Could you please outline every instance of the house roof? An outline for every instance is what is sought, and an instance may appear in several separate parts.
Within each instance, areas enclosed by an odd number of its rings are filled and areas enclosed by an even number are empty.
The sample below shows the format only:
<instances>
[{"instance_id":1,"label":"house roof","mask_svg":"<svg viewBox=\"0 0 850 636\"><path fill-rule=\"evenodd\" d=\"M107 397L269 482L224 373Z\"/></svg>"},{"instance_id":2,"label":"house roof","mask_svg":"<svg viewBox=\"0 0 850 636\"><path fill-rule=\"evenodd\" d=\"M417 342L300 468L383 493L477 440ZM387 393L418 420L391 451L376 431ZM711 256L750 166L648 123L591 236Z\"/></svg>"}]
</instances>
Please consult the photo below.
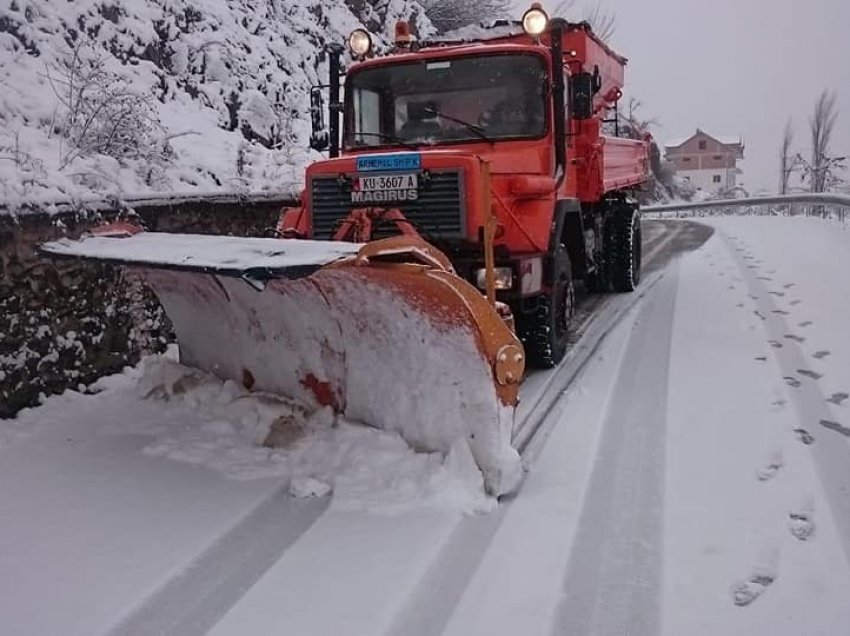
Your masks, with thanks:
<instances>
[{"instance_id":1,"label":"house roof","mask_svg":"<svg viewBox=\"0 0 850 636\"><path fill-rule=\"evenodd\" d=\"M730 135L713 135L697 128L695 133L685 137L672 139L665 143L665 148L668 149L676 148L681 146L694 137L701 134L707 136L724 145L734 146L735 145L739 145L743 146L743 141L740 135L736 136Z\"/></svg>"}]
</instances>

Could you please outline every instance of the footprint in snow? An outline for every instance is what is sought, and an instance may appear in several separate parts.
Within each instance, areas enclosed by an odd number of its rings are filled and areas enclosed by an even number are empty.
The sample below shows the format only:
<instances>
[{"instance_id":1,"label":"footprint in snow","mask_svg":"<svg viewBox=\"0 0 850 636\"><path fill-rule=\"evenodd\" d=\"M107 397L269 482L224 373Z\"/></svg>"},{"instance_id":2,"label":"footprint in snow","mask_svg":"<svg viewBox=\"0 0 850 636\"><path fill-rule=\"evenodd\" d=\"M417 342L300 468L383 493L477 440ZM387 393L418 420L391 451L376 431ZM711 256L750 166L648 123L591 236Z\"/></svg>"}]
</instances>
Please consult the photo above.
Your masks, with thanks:
<instances>
[{"instance_id":1,"label":"footprint in snow","mask_svg":"<svg viewBox=\"0 0 850 636\"><path fill-rule=\"evenodd\" d=\"M812 321L804 321L800 323L797 325L800 327L807 327L812 325L813 324Z\"/></svg>"},{"instance_id":2,"label":"footprint in snow","mask_svg":"<svg viewBox=\"0 0 850 636\"><path fill-rule=\"evenodd\" d=\"M814 536L815 531L814 514L814 506L811 499L807 499L797 510L790 511L788 515L789 519L788 524L791 534L797 539L801 541L807 541Z\"/></svg>"},{"instance_id":3,"label":"footprint in snow","mask_svg":"<svg viewBox=\"0 0 850 636\"><path fill-rule=\"evenodd\" d=\"M772 291L768 293L770 294L777 297L784 297L786 293L782 292Z\"/></svg>"},{"instance_id":4,"label":"footprint in snow","mask_svg":"<svg viewBox=\"0 0 850 636\"><path fill-rule=\"evenodd\" d=\"M801 304L802 301L798 299L794 299L796 300L792 300L790 303L791 306L795 306Z\"/></svg>"},{"instance_id":5,"label":"footprint in snow","mask_svg":"<svg viewBox=\"0 0 850 636\"><path fill-rule=\"evenodd\" d=\"M743 308L744 307L744 303L739 303L735 306L739 308Z\"/></svg>"},{"instance_id":6,"label":"footprint in snow","mask_svg":"<svg viewBox=\"0 0 850 636\"><path fill-rule=\"evenodd\" d=\"M770 455L765 464L757 470L756 474L759 481L769 481L775 476L784 465L783 455L781 449L778 449Z\"/></svg>"},{"instance_id":7,"label":"footprint in snow","mask_svg":"<svg viewBox=\"0 0 850 636\"><path fill-rule=\"evenodd\" d=\"M806 430L801 428L794 429L797 440L806 445L812 445L816 439Z\"/></svg>"},{"instance_id":8,"label":"footprint in snow","mask_svg":"<svg viewBox=\"0 0 850 636\"><path fill-rule=\"evenodd\" d=\"M767 276L759 276L758 278L759 280L768 281L772 281L772 278Z\"/></svg>"},{"instance_id":9,"label":"footprint in snow","mask_svg":"<svg viewBox=\"0 0 850 636\"><path fill-rule=\"evenodd\" d=\"M826 350L819 350L813 354L813 357L817 359L821 359L829 355L830 355L830 351Z\"/></svg>"},{"instance_id":10,"label":"footprint in snow","mask_svg":"<svg viewBox=\"0 0 850 636\"><path fill-rule=\"evenodd\" d=\"M836 392L838 393L833 393L831 397L826 399L827 401L836 405L841 405L846 399L850 398L850 394L843 392Z\"/></svg>"},{"instance_id":11,"label":"footprint in snow","mask_svg":"<svg viewBox=\"0 0 850 636\"><path fill-rule=\"evenodd\" d=\"M762 314L759 310L755 310L753 313L759 318L764 321L766 318L764 314Z\"/></svg>"},{"instance_id":12,"label":"footprint in snow","mask_svg":"<svg viewBox=\"0 0 850 636\"><path fill-rule=\"evenodd\" d=\"M736 606L743 607L749 605L758 598L775 579L772 575L764 574L755 574L748 579L735 584L732 588L733 601Z\"/></svg>"},{"instance_id":13,"label":"footprint in snow","mask_svg":"<svg viewBox=\"0 0 850 636\"><path fill-rule=\"evenodd\" d=\"M783 379L787 385L796 388L801 386L801 382L797 379L791 376L785 376Z\"/></svg>"},{"instance_id":14,"label":"footprint in snow","mask_svg":"<svg viewBox=\"0 0 850 636\"><path fill-rule=\"evenodd\" d=\"M787 339L793 340L799 343L805 342L805 337L800 336L793 334L786 334L784 337Z\"/></svg>"},{"instance_id":15,"label":"footprint in snow","mask_svg":"<svg viewBox=\"0 0 850 636\"><path fill-rule=\"evenodd\" d=\"M780 315L789 315L789 312L785 310L779 309L777 310L772 310L772 313Z\"/></svg>"},{"instance_id":16,"label":"footprint in snow","mask_svg":"<svg viewBox=\"0 0 850 636\"><path fill-rule=\"evenodd\" d=\"M779 342L774 340L773 340L768 341L768 342L770 346L776 349L783 348L783 344Z\"/></svg>"},{"instance_id":17,"label":"footprint in snow","mask_svg":"<svg viewBox=\"0 0 850 636\"><path fill-rule=\"evenodd\" d=\"M741 607L747 606L757 599L777 578L778 550L767 550L748 578L733 585L731 589L731 594L735 605Z\"/></svg>"},{"instance_id":18,"label":"footprint in snow","mask_svg":"<svg viewBox=\"0 0 850 636\"><path fill-rule=\"evenodd\" d=\"M795 286L795 283L789 283L782 286L785 289L790 289Z\"/></svg>"},{"instance_id":19,"label":"footprint in snow","mask_svg":"<svg viewBox=\"0 0 850 636\"><path fill-rule=\"evenodd\" d=\"M822 374L810 370L804 369L798 369L797 372L801 375L808 377L814 380L817 380L823 377Z\"/></svg>"},{"instance_id":20,"label":"footprint in snow","mask_svg":"<svg viewBox=\"0 0 850 636\"><path fill-rule=\"evenodd\" d=\"M821 419L819 423L823 427L838 433L846 437L850 438L850 428L844 426L837 422L832 421L824 419Z\"/></svg>"},{"instance_id":21,"label":"footprint in snow","mask_svg":"<svg viewBox=\"0 0 850 636\"><path fill-rule=\"evenodd\" d=\"M757 300L758 298L758 296L757 295L749 294L748 297L753 300Z\"/></svg>"}]
</instances>

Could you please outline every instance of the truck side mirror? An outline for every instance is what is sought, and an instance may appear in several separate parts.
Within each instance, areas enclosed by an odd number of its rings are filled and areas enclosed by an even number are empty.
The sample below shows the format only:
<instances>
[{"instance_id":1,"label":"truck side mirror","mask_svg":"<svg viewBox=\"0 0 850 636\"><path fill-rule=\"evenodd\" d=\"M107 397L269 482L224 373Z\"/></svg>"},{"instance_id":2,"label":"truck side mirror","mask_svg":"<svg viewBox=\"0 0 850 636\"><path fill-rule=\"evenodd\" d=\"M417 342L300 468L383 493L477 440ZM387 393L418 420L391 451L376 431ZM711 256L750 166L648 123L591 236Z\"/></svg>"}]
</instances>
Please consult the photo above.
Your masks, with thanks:
<instances>
[{"instance_id":1,"label":"truck side mirror","mask_svg":"<svg viewBox=\"0 0 850 636\"><path fill-rule=\"evenodd\" d=\"M588 72L583 72L575 74L571 77L570 86L570 115L573 119L582 120L591 118L593 114L593 97L595 85L594 76Z\"/></svg>"},{"instance_id":2,"label":"truck side mirror","mask_svg":"<svg viewBox=\"0 0 850 636\"><path fill-rule=\"evenodd\" d=\"M310 101L311 105L310 109L312 129L310 140L310 148L321 152L328 149L330 136L325 124L325 103L321 92L322 88L318 86L311 88Z\"/></svg>"}]
</instances>

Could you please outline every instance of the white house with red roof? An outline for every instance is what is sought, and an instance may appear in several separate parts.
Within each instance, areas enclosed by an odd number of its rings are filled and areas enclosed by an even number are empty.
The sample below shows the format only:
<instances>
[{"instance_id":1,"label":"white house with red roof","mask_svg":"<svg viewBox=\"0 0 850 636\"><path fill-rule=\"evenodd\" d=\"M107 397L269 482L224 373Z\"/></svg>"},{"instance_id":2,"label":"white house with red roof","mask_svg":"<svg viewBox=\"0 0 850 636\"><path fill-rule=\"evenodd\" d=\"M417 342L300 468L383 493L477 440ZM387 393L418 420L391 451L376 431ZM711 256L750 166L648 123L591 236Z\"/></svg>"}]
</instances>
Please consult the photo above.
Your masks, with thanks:
<instances>
[{"instance_id":1,"label":"white house with red roof","mask_svg":"<svg viewBox=\"0 0 850 636\"><path fill-rule=\"evenodd\" d=\"M740 185L741 170L738 166L738 161L744 159L744 144L742 139L723 136L713 136L697 128L696 132L688 138L671 141L665 144L665 158L675 166L678 175L688 180L696 189L713 193L730 190Z\"/></svg>"}]
</instances>

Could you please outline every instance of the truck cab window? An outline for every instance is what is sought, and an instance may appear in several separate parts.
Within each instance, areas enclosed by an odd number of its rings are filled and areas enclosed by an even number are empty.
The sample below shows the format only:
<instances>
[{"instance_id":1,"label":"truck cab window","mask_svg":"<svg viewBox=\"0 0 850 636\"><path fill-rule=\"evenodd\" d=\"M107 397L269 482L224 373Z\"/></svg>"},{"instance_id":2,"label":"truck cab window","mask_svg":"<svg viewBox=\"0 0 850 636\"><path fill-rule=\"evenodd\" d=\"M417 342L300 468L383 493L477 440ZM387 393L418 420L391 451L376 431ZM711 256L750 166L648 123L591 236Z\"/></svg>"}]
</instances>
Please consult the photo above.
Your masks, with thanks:
<instances>
[{"instance_id":1,"label":"truck cab window","mask_svg":"<svg viewBox=\"0 0 850 636\"><path fill-rule=\"evenodd\" d=\"M376 134L380 132L380 95L376 91L365 88L355 88L353 95L353 113L355 124L354 144L358 146L376 146L381 144L380 136Z\"/></svg>"},{"instance_id":2,"label":"truck cab window","mask_svg":"<svg viewBox=\"0 0 850 636\"><path fill-rule=\"evenodd\" d=\"M542 59L533 54L503 54L390 65L364 69L352 74L347 80L346 123L345 145L350 148L367 146L394 145L401 142L431 145L456 142L479 142L484 137L494 140L531 139L542 137L546 131L545 87L546 75Z\"/></svg>"}]
</instances>

